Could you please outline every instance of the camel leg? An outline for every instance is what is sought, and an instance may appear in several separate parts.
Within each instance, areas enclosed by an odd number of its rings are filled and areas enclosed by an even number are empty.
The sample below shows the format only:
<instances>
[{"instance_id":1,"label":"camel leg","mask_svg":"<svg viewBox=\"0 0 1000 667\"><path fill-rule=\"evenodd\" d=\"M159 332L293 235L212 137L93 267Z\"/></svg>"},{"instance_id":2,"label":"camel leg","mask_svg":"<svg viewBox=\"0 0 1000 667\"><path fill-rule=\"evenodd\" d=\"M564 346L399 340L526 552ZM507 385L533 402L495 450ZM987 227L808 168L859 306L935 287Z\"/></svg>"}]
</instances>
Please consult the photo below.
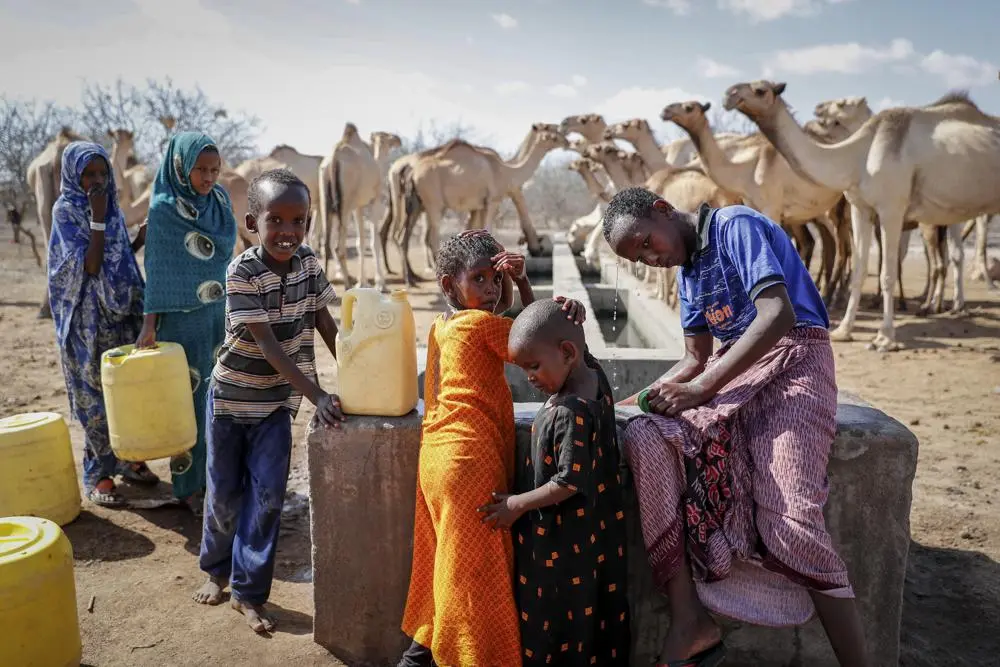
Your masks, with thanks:
<instances>
[{"instance_id":1,"label":"camel leg","mask_svg":"<svg viewBox=\"0 0 1000 667\"><path fill-rule=\"evenodd\" d=\"M377 197L371 204L371 215L368 230L370 242L369 244L375 265L375 287L381 291L385 291L386 287L386 275L384 271L385 259L382 252L382 248L376 226L378 221L382 219L384 206L381 198Z\"/></svg>"},{"instance_id":2,"label":"camel leg","mask_svg":"<svg viewBox=\"0 0 1000 667\"><path fill-rule=\"evenodd\" d=\"M438 233L442 221L443 211L436 209L424 209L425 226L424 235L424 244L428 268L435 274L437 269L437 245ZM408 284L415 285L415 273L410 265L408 255L409 238L408 234L412 234L413 229L416 218L407 221L407 234L404 234L404 249L407 250L405 265L407 266Z\"/></svg>"},{"instance_id":3,"label":"camel leg","mask_svg":"<svg viewBox=\"0 0 1000 667\"><path fill-rule=\"evenodd\" d=\"M365 268L365 234L367 226L364 210L360 208L356 210L354 218L357 231L356 245L358 260L358 275L355 284L356 287L366 287Z\"/></svg>"},{"instance_id":4,"label":"camel leg","mask_svg":"<svg viewBox=\"0 0 1000 667\"><path fill-rule=\"evenodd\" d=\"M982 215L975 218L976 241L975 248L974 273L974 280L984 280L987 284L988 289L993 290L1000 287L997 282L990 277L987 268L987 240L988 224L996 219L996 216Z\"/></svg>"},{"instance_id":5,"label":"camel leg","mask_svg":"<svg viewBox=\"0 0 1000 667\"><path fill-rule=\"evenodd\" d=\"M928 278L922 303L917 312L921 316L940 313L944 287L944 270L941 241L944 229L928 224L921 224L919 227L924 244Z\"/></svg>"},{"instance_id":6,"label":"camel leg","mask_svg":"<svg viewBox=\"0 0 1000 667\"><path fill-rule=\"evenodd\" d=\"M349 226L355 211L346 207L342 207L338 216L337 235L337 245L335 251L335 258L346 290L353 286L353 281L350 274L347 255L348 233Z\"/></svg>"},{"instance_id":7,"label":"camel leg","mask_svg":"<svg viewBox=\"0 0 1000 667\"><path fill-rule=\"evenodd\" d=\"M863 280L866 276L873 231L873 223L874 211L867 208L863 209L852 203L851 208L851 223L854 242L852 252L852 264L850 290L850 295L845 313L840 323L831 333L831 339L838 341L853 341L852 332L861 300Z\"/></svg>"},{"instance_id":8,"label":"camel leg","mask_svg":"<svg viewBox=\"0 0 1000 667\"><path fill-rule=\"evenodd\" d=\"M905 235L902 230L903 222L903 210L886 209L877 211L882 231L882 239L883 263L880 278L880 282L883 292L883 317L880 329L868 347L881 352L895 351L901 349L901 345L895 340L894 319L895 304L893 300L893 294L898 280L902 254L901 249Z\"/></svg>"},{"instance_id":9,"label":"camel leg","mask_svg":"<svg viewBox=\"0 0 1000 667\"><path fill-rule=\"evenodd\" d=\"M828 287L832 278L832 274L835 262L836 250L835 229L827 217L822 220L818 220L814 221L821 240L822 248L822 253L819 277L825 291Z\"/></svg>"},{"instance_id":10,"label":"camel leg","mask_svg":"<svg viewBox=\"0 0 1000 667\"><path fill-rule=\"evenodd\" d=\"M961 231L958 225L951 225L946 229L950 241L948 249L949 260L952 266L952 272L954 281L953 302L951 312L955 314L966 314L964 291L964 249L961 236Z\"/></svg>"},{"instance_id":11,"label":"camel leg","mask_svg":"<svg viewBox=\"0 0 1000 667\"><path fill-rule=\"evenodd\" d=\"M530 214L521 188L516 188L509 195L512 202L515 208L526 244L529 252L533 256L539 256L543 250L538 236L530 217Z\"/></svg>"},{"instance_id":12,"label":"camel leg","mask_svg":"<svg viewBox=\"0 0 1000 667\"><path fill-rule=\"evenodd\" d=\"M830 303L838 306L842 304L845 294L845 289L849 283L850 262L853 246L853 238L846 201L836 207L837 217L835 222L837 243L837 256L834 268L834 272L831 278L832 283L829 293Z\"/></svg>"}]
</instances>

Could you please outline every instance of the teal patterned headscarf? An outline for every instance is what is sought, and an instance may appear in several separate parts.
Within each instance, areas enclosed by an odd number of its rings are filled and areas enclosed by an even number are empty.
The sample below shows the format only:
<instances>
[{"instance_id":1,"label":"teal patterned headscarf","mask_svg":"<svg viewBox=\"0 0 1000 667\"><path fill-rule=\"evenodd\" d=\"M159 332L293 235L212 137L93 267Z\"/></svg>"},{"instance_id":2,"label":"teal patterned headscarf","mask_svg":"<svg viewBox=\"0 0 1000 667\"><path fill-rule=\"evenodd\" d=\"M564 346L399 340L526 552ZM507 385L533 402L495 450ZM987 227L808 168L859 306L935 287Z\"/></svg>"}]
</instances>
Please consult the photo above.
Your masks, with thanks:
<instances>
[{"instance_id":1,"label":"teal patterned headscarf","mask_svg":"<svg viewBox=\"0 0 1000 667\"><path fill-rule=\"evenodd\" d=\"M199 156L207 148L216 146L209 135L195 132L184 132L173 136L157 173L149 212L144 265L147 279L145 309L147 313L190 311L225 298L225 277L236 239L237 229L230 197L221 185L216 184L208 195L200 195L192 187L189 176Z\"/></svg>"}]
</instances>

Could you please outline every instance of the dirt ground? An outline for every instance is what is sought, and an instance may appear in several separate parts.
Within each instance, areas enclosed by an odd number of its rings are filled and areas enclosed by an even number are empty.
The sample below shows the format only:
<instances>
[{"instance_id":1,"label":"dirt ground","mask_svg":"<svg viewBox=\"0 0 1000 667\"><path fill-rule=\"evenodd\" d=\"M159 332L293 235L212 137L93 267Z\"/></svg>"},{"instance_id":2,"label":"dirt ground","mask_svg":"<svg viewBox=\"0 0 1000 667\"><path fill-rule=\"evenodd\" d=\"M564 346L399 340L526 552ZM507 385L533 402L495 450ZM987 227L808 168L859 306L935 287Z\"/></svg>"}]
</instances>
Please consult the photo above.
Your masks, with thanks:
<instances>
[{"instance_id":1,"label":"dirt ground","mask_svg":"<svg viewBox=\"0 0 1000 667\"><path fill-rule=\"evenodd\" d=\"M916 318L911 312L897 317L898 338L908 346L901 352L883 355L864 349L875 330L876 312L863 311L857 329L859 342L835 345L839 383L907 425L920 439L920 457L913 491L912 538L905 594L902 664L907 667L996 664L1000 648L1000 450L1000 293L987 291L983 283L967 283L969 317ZM103 667L122 665L336 665L340 663L311 641L312 604L306 468L302 438L313 409L305 405L295 424L296 444L271 599L281 627L271 638L257 638L227 605L211 608L196 605L189 596L202 579L196 562L201 523L178 506L145 511L106 510L85 502L81 516L65 528L74 548L78 605L86 666ZM37 305L44 292L44 276L27 247L12 245L9 226L0 230L0 279L6 286L0 298L0 407L0 416L32 411L69 411L51 321L36 320ZM433 316L442 305L430 282L411 293L419 339L424 340ZM909 293L915 296L923 282L924 263L920 251L911 254L904 272ZM335 385L334 361L322 345L318 360L322 382ZM70 423L77 458L83 438L78 424ZM154 470L169 480L164 462L155 462ZM869 276L865 292L874 293L875 277ZM423 267L422 254L413 252L415 267ZM96 597L92 614L86 610L91 595ZM161 482L160 493L169 494L169 487Z\"/></svg>"}]
</instances>

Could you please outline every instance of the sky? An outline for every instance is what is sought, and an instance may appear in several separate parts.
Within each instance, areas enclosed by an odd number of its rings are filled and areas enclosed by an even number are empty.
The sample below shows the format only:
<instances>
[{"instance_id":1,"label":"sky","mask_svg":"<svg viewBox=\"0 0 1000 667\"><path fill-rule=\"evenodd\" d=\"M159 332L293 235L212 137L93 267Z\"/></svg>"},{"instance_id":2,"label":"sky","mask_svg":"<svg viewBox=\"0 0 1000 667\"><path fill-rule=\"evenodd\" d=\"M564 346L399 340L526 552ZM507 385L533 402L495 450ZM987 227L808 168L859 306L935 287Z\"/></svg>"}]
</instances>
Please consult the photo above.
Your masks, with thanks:
<instances>
[{"instance_id":1,"label":"sky","mask_svg":"<svg viewBox=\"0 0 1000 667\"><path fill-rule=\"evenodd\" d=\"M761 78L787 82L785 98L805 121L817 101L850 95L865 95L873 108L930 103L951 89L966 88L985 112L1000 114L1000 56L991 33L1000 22L1000 2L993 0L530 0L103 0L84 3L68 0L0 0L0 25L4 26L4 57L0 63L0 92L11 98L77 103L83 80L110 83L121 77L132 83L169 76L181 87L199 85L214 102L259 116L263 127L259 142L263 153L281 142L313 154L328 154L350 121L365 134L379 129L410 136L421 123L459 121L476 129L475 138L505 152L515 148L533 122L559 122L565 115L598 112L611 122L640 116L662 131L659 112L668 103L696 98L720 105L724 90L733 83Z\"/></svg>"}]
</instances>

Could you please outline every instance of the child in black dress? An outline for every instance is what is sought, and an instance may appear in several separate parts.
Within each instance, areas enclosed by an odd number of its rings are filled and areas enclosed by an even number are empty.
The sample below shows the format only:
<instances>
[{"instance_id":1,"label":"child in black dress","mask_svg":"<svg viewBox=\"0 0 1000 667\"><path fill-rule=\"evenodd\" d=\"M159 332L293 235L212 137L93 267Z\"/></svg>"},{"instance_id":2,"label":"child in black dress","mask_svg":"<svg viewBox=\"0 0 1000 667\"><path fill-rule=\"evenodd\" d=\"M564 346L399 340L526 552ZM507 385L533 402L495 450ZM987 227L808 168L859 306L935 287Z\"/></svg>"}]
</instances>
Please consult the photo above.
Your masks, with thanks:
<instances>
[{"instance_id":1,"label":"child in black dress","mask_svg":"<svg viewBox=\"0 0 1000 667\"><path fill-rule=\"evenodd\" d=\"M511 360L523 369L533 385L551 395L534 420L530 455L518 461L514 495L494 493L494 502L482 508L487 523L513 530L516 564L515 589L521 623L522 659L524 665L628 665L630 641L625 543L626 539L613 399L608 382L596 360L587 353L582 328L573 324L555 300L531 303L515 320L509 336L508 353Z\"/></svg>"}]
</instances>

